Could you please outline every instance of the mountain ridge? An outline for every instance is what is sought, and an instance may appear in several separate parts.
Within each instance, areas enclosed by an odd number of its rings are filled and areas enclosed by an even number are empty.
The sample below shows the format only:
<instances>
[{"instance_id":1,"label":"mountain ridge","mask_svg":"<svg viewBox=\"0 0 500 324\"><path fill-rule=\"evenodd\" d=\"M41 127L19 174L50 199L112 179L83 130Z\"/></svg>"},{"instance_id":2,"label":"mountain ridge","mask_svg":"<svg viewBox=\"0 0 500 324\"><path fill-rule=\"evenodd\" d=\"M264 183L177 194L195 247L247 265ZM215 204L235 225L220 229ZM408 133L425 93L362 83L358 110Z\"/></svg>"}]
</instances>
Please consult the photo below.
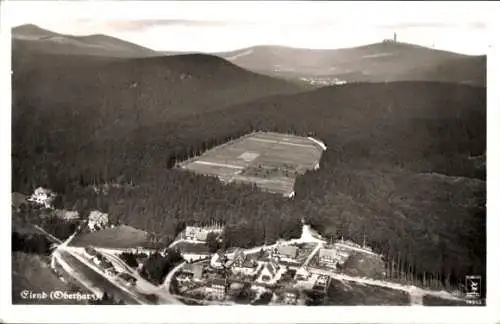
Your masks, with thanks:
<instances>
[{"instance_id":1,"label":"mountain ridge","mask_svg":"<svg viewBox=\"0 0 500 324\"><path fill-rule=\"evenodd\" d=\"M402 81L435 81L465 83L484 86L486 82L486 55L468 55L430 48L418 45L391 41L364 45L355 47L336 49L309 49L267 45L250 47L233 51L214 53L238 65L252 71L286 79L301 81L309 84L329 85L347 82L379 82ZM471 81L470 72L474 75Z\"/></svg>"},{"instance_id":2,"label":"mountain ridge","mask_svg":"<svg viewBox=\"0 0 500 324\"><path fill-rule=\"evenodd\" d=\"M32 24L17 26L12 29L12 47L17 48L52 54L105 56L110 57L142 57L161 56L162 54L151 49L112 36L101 34L91 34L82 36L78 36L58 33L44 29Z\"/></svg>"}]
</instances>

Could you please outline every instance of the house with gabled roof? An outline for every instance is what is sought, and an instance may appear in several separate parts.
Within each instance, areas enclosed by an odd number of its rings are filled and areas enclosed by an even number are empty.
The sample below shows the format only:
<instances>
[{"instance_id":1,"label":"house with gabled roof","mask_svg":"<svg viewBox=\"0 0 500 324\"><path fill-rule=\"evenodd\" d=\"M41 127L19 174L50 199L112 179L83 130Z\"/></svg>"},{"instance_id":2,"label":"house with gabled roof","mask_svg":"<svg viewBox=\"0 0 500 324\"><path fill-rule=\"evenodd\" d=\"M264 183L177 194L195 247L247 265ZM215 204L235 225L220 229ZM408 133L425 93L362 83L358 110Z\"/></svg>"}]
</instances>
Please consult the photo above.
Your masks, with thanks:
<instances>
[{"instance_id":1,"label":"house with gabled roof","mask_svg":"<svg viewBox=\"0 0 500 324\"><path fill-rule=\"evenodd\" d=\"M257 261L256 261L249 256L247 256L243 255L243 258L240 258L236 259L231 269L232 269L233 273L238 273L249 276L254 274L257 270L258 265Z\"/></svg>"},{"instance_id":2,"label":"house with gabled roof","mask_svg":"<svg viewBox=\"0 0 500 324\"><path fill-rule=\"evenodd\" d=\"M194 280L201 280L203 272L203 266L199 263L189 263L191 264L186 264L182 270L182 274L187 277Z\"/></svg>"},{"instance_id":3,"label":"house with gabled roof","mask_svg":"<svg viewBox=\"0 0 500 324\"><path fill-rule=\"evenodd\" d=\"M228 283L226 279L220 278L216 278L211 281L211 282L209 290L211 295L214 299L221 300L225 298L228 286Z\"/></svg>"},{"instance_id":4,"label":"house with gabled roof","mask_svg":"<svg viewBox=\"0 0 500 324\"><path fill-rule=\"evenodd\" d=\"M272 262L267 262L263 267L258 278L257 278L256 282L264 284L274 284L278 280L282 273L280 265L276 263Z\"/></svg>"},{"instance_id":5,"label":"house with gabled roof","mask_svg":"<svg viewBox=\"0 0 500 324\"><path fill-rule=\"evenodd\" d=\"M286 288L283 294L283 300L285 304L296 305L298 299L299 293L298 289L290 288Z\"/></svg>"},{"instance_id":6,"label":"house with gabled roof","mask_svg":"<svg viewBox=\"0 0 500 324\"><path fill-rule=\"evenodd\" d=\"M35 192L26 200L28 201L38 205L40 205L48 209L52 209L53 207L53 203L57 195L51 190L42 187L39 187L33 191Z\"/></svg>"}]
</instances>

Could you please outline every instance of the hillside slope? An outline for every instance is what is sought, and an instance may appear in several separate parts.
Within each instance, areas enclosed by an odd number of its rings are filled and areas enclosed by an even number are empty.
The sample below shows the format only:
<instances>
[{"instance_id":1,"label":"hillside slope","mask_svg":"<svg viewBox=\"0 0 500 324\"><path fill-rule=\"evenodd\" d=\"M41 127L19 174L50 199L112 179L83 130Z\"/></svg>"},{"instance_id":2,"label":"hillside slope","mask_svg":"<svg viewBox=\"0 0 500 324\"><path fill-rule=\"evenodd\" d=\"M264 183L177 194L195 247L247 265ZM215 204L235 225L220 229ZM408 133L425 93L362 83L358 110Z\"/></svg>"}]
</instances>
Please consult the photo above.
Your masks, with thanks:
<instances>
[{"instance_id":1,"label":"hillside slope","mask_svg":"<svg viewBox=\"0 0 500 324\"><path fill-rule=\"evenodd\" d=\"M61 54L70 55L86 55L112 57L141 57L160 56L162 54L150 49L116 38L105 35L76 36L60 34L40 28L34 25L22 25L12 29L12 47L14 51L33 51L41 53Z\"/></svg>"},{"instance_id":2,"label":"hillside slope","mask_svg":"<svg viewBox=\"0 0 500 324\"><path fill-rule=\"evenodd\" d=\"M56 300L58 299L51 299L48 295L50 292L58 290L62 292L75 293L79 291L72 285L67 283L63 283L54 273L50 268L47 260L44 260L45 257L34 254L29 254L15 251L12 255L12 304L31 304L50 305L57 304L62 305L67 304L69 305L88 304L84 301L80 301L67 299ZM33 294L45 292L48 296L45 298L22 298L27 290Z\"/></svg>"},{"instance_id":3,"label":"hillside slope","mask_svg":"<svg viewBox=\"0 0 500 324\"><path fill-rule=\"evenodd\" d=\"M95 140L100 141L128 136L137 129L181 117L199 118L203 112L222 109L237 104L272 95L298 92L303 90L284 81L246 71L218 57L200 54L132 59L112 58L93 56L42 54L32 51L19 51L14 49L12 59L13 74L12 79L12 128L13 132L12 153L14 164L42 152L53 154L53 160L64 161L65 157L74 158ZM32 170L25 175L30 177Z\"/></svg>"},{"instance_id":4,"label":"hillside slope","mask_svg":"<svg viewBox=\"0 0 500 324\"><path fill-rule=\"evenodd\" d=\"M316 50L292 48L276 46L258 46L230 52L216 53L235 64L250 70L290 79L300 79L306 82L316 82L323 85L332 84L339 81L361 82L411 81L415 80L453 82L477 85L485 85L486 79L486 71L485 56L468 56L455 53L437 50L411 44L404 43L384 42L351 48L328 50ZM470 77L471 69L474 77ZM456 64L458 59L461 64ZM453 65L453 69L447 66Z\"/></svg>"}]
</instances>

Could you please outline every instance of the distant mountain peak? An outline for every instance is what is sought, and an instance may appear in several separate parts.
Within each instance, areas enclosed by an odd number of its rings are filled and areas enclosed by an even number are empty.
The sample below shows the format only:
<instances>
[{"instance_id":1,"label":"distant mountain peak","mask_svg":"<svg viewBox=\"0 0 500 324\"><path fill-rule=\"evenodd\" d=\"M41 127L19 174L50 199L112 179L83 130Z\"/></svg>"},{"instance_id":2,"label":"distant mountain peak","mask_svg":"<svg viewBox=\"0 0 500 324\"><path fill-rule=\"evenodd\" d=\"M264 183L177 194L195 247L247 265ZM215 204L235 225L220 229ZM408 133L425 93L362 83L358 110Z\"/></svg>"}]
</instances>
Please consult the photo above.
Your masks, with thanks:
<instances>
[{"instance_id":1,"label":"distant mountain peak","mask_svg":"<svg viewBox=\"0 0 500 324\"><path fill-rule=\"evenodd\" d=\"M36 25L32 24L27 24L18 26L12 28L11 33L12 31L12 37L17 38L23 38L36 39L53 36L57 36L62 35L45 29L44 29Z\"/></svg>"},{"instance_id":2,"label":"distant mountain peak","mask_svg":"<svg viewBox=\"0 0 500 324\"><path fill-rule=\"evenodd\" d=\"M83 36L68 35L54 32L41 28L33 24L27 24L12 28L12 37L13 41L18 41L12 46L16 47L18 42L24 50L29 49L45 53L73 55L91 55L117 57L147 57L161 55L153 50L133 43L103 34L95 34Z\"/></svg>"}]
</instances>

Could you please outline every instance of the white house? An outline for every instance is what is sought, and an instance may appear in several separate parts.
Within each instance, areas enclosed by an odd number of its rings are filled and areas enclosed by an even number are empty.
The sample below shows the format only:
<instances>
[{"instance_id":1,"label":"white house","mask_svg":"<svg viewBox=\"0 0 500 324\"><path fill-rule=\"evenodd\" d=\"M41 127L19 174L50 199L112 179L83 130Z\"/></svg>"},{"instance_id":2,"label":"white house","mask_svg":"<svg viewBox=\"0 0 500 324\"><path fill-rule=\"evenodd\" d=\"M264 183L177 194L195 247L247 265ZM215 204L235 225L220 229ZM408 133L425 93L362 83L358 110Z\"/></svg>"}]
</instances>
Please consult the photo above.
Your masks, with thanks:
<instances>
[{"instance_id":1,"label":"white house","mask_svg":"<svg viewBox=\"0 0 500 324\"><path fill-rule=\"evenodd\" d=\"M295 277L296 280L307 280L311 275L312 274L303 267L302 267L297 270Z\"/></svg>"},{"instance_id":2,"label":"white house","mask_svg":"<svg viewBox=\"0 0 500 324\"><path fill-rule=\"evenodd\" d=\"M184 239L189 240L204 242L206 242L208 234L212 232L219 234L223 232L223 226L217 225L213 226L202 227L192 226L187 226L184 231Z\"/></svg>"},{"instance_id":3,"label":"white house","mask_svg":"<svg viewBox=\"0 0 500 324\"><path fill-rule=\"evenodd\" d=\"M249 276L255 274L258 268L258 263L253 259L249 256L247 256L242 253L241 254L236 256L235 259L234 263L231 269L233 273L237 273Z\"/></svg>"},{"instance_id":4,"label":"white house","mask_svg":"<svg viewBox=\"0 0 500 324\"><path fill-rule=\"evenodd\" d=\"M286 289L283 295L283 300L285 304L289 304L293 305L297 304L298 296L299 292L295 289L288 288L290 289Z\"/></svg>"},{"instance_id":5,"label":"white house","mask_svg":"<svg viewBox=\"0 0 500 324\"><path fill-rule=\"evenodd\" d=\"M228 259L225 255L223 251L218 251L218 252L213 254L210 261L210 266L215 269L223 269Z\"/></svg>"},{"instance_id":6,"label":"white house","mask_svg":"<svg viewBox=\"0 0 500 324\"><path fill-rule=\"evenodd\" d=\"M324 266L330 268L336 268L337 263L339 257L336 250L334 249L329 249L325 248L319 250L319 262L321 266Z\"/></svg>"},{"instance_id":7,"label":"white house","mask_svg":"<svg viewBox=\"0 0 500 324\"><path fill-rule=\"evenodd\" d=\"M34 193L27 199L30 202L40 205L44 206L46 208L52 208L53 206L52 207L53 202L57 195L50 190L51 189L46 189L42 187L38 187L40 188L35 189Z\"/></svg>"},{"instance_id":8,"label":"white house","mask_svg":"<svg viewBox=\"0 0 500 324\"><path fill-rule=\"evenodd\" d=\"M99 211L95 210L91 211L88 217L88 226L91 231L99 230L103 229L107 227L109 223L109 218L107 213L103 213Z\"/></svg>"}]
</instances>

